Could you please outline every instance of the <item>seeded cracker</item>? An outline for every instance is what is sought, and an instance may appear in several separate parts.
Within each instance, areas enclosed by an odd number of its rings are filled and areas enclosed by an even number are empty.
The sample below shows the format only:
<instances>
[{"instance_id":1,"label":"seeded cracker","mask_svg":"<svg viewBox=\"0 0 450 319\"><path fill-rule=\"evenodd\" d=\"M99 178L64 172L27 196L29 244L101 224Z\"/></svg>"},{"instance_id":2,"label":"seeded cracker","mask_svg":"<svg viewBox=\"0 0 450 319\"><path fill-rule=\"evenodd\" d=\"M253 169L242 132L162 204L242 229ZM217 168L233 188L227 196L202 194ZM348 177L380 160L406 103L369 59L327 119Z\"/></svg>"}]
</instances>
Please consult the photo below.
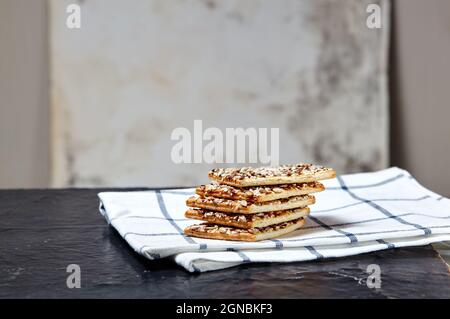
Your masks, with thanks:
<instances>
[{"instance_id":1,"label":"seeded cracker","mask_svg":"<svg viewBox=\"0 0 450 319\"><path fill-rule=\"evenodd\" d=\"M309 205L315 204L315 197L311 194L322 191L326 188L319 180L333 178L337 175L333 169L311 164L295 164L276 167L244 168L220 168L211 170L208 175L214 182L196 187L196 195L187 199L186 203L189 208L185 213L186 217L203 221L204 223L189 226L184 231L185 235L209 239L244 241L261 241L286 235L302 227L305 223L305 218L310 212Z\"/></svg>"},{"instance_id":2,"label":"seeded cracker","mask_svg":"<svg viewBox=\"0 0 450 319\"><path fill-rule=\"evenodd\" d=\"M301 195L277 200L258 203L250 203L244 200L233 200L211 197L191 196L186 202L187 206L197 208L201 208L216 211L232 213L250 214L291 209L308 206L315 203L315 197L312 195Z\"/></svg>"},{"instance_id":3,"label":"seeded cracker","mask_svg":"<svg viewBox=\"0 0 450 319\"><path fill-rule=\"evenodd\" d=\"M335 170L326 167L309 164L297 164L293 165L285 165L277 167L265 167L253 168L249 167L239 168L220 168L211 170L208 175L211 179L219 183L239 187L243 187L287 184L311 182L325 179L334 178L336 174Z\"/></svg>"},{"instance_id":4,"label":"seeded cracker","mask_svg":"<svg viewBox=\"0 0 450 319\"><path fill-rule=\"evenodd\" d=\"M296 196L309 194L323 191L326 188L319 182L308 182L310 183L291 184L268 186L260 186L244 188L239 188L224 184L213 183L205 185L202 185L196 188L196 194L202 197L214 197L235 200L244 200L251 203L263 202L286 198Z\"/></svg>"},{"instance_id":5,"label":"seeded cracker","mask_svg":"<svg viewBox=\"0 0 450 319\"><path fill-rule=\"evenodd\" d=\"M216 225L207 223L194 225L187 227L184 231L186 235L188 235L203 238L224 240L245 241L253 242L256 241L265 240L281 236L287 234L296 230L303 226L305 222L303 218L279 224L261 228L243 229Z\"/></svg>"},{"instance_id":6,"label":"seeded cracker","mask_svg":"<svg viewBox=\"0 0 450 319\"><path fill-rule=\"evenodd\" d=\"M309 214L310 210L308 207L297 208L297 209L277 211L253 214L244 214L228 213L198 209L188 209L185 214L185 217L200 220L213 224L248 229L265 227L297 219L302 218Z\"/></svg>"}]
</instances>

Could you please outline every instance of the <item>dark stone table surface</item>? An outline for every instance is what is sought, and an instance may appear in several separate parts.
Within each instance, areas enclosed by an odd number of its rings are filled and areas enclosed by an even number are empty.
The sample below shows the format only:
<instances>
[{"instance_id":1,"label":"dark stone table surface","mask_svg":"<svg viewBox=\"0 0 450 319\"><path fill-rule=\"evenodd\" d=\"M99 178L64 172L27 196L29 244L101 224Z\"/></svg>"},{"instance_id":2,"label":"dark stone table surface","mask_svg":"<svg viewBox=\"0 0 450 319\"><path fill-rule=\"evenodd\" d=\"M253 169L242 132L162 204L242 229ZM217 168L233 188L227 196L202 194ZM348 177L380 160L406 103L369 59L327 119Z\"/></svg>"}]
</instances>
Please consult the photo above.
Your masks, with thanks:
<instances>
[{"instance_id":1,"label":"dark stone table surface","mask_svg":"<svg viewBox=\"0 0 450 319\"><path fill-rule=\"evenodd\" d=\"M403 298L450 298L450 274L448 268L439 255L431 246L397 249L337 259L309 262L282 264L250 264L223 270L199 274L192 274L177 266L169 259L156 262L148 261L134 252L113 228L108 225L98 211L97 193L104 189L58 189L54 190L0 190L0 298ZM81 288L69 289L66 284L67 276L66 267L70 264L78 264L81 269ZM366 268L370 264L378 264L381 269L381 289L368 288Z\"/></svg>"}]
</instances>

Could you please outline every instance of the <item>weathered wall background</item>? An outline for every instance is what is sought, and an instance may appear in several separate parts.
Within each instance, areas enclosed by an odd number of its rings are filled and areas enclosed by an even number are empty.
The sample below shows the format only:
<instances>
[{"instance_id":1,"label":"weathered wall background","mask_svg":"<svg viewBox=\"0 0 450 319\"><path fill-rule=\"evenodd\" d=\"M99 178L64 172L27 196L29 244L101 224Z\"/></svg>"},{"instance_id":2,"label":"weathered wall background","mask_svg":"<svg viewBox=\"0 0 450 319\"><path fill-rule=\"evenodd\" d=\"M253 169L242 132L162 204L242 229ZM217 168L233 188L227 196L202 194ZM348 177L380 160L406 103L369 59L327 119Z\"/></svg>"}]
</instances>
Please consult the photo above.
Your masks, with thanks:
<instances>
[{"instance_id":1,"label":"weathered wall background","mask_svg":"<svg viewBox=\"0 0 450 319\"><path fill-rule=\"evenodd\" d=\"M290 1L262 1L133 1L133 6L124 1L91 0L82 2L82 27L79 31L65 28L66 7L69 1L50 1L51 80L53 128L52 134L53 184L57 186L92 185L144 185L153 186L198 184L205 181L208 165L171 163L170 150L174 144L169 137L175 127L192 128L194 119L202 119L205 127L280 127L280 159L282 163L310 161L333 166L341 173L384 168L388 163L387 61L389 21L388 1L380 1L384 14L382 29L374 30L366 27L366 5L374 1Z\"/></svg>"},{"instance_id":2,"label":"weathered wall background","mask_svg":"<svg viewBox=\"0 0 450 319\"><path fill-rule=\"evenodd\" d=\"M392 164L407 168L422 182L432 189L450 197L450 187L446 167L450 161L450 148L448 138L450 134L450 126L445 123L450 116L448 83L450 82L450 65L446 59L450 50L450 30L448 26L450 7L450 0L397 0L393 3L392 58L389 67L391 75L391 93L393 97L388 105L392 113L391 122L391 148ZM47 97L49 88L48 81L48 53L47 40L49 31L46 0L0 0L0 154L0 188L29 187L48 187L49 183L50 169L48 159L49 147L48 124L50 115ZM56 24L60 25L64 23L64 19L57 19Z\"/></svg>"}]
</instances>

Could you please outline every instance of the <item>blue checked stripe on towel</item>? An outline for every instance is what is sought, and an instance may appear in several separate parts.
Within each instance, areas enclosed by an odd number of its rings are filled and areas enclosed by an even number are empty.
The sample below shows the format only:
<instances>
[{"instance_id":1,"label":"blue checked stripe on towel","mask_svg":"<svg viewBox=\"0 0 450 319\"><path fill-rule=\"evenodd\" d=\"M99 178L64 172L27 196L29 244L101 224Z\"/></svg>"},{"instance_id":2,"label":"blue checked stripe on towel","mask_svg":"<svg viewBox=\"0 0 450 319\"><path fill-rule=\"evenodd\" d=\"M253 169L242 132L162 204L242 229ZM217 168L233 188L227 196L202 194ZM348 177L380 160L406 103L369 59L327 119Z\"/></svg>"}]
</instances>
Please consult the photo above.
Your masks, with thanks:
<instances>
[{"instance_id":1,"label":"blue checked stripe on towel","mask_svg":"<svg viewBox=\"0 0 450 319\"><path fill-rule=\"evenodd\" d=\"M331 180L323 181L327 189L323 192L316 194L316 204L311 207L311 213L302 229L277 239L251 243L203 239L185 236L182 231L186 226L200 222L184 218L184 213L186 209L185 200L194 193L194 189L181 189L100 193L100 211L111 226L115 228L135 251L150 259L170 257L187 270L199 272L225 268L252 262L290 262L346 256L391 248L429 244L433 242L450 240L450 200L428 190L422 186L406 171L396 168L390 168L379 172L343 175Z\"/></svg>"}]
</instances>

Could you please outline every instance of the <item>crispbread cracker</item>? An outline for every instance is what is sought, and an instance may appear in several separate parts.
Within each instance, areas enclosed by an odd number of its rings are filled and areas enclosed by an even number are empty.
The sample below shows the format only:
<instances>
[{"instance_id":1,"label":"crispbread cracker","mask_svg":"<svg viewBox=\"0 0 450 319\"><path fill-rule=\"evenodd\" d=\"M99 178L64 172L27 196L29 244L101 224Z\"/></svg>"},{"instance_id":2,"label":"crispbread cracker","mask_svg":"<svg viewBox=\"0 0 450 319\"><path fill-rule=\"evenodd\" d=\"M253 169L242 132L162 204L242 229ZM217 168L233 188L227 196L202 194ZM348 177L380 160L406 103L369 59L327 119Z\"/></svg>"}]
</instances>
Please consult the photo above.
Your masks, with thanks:
<instances>
[{"instance_id":1,"label":"crispbread cracker","mask_svg":"<svg viewBox=\"0 0 450 319\"><path fill-rule=\"evenodd\" d=\"M287 184L311 182L326 179L334 178L336 174L335 170L326 167L301 163L303 164L285 165L277 167L265 167L253 168L249 167L239 168L220 168L211 170L208 175L211 179L222 184L225 184L237 187L243 187Z\"/></svg>"},{"instance_id":2,"label":"crispbread cracker","mask_svg":"<svg viewBox=\"0 0 450 319\"><path fill-rule=\"evenodd\" d=\"M185 214L185 217L205 221L212 224L216 224L226 226L249 229L252 228L260 228L302 218L309 214L310 210L308 207L303 207L298 209L252 214L242 214L218 212L201 209L188 209Z\"/></svg>"},{"instance_id":3,"label":"crispbread cracker","mask_svg":"<svg viewBox=\"0 0 450 319\"><path fill-rule=\"evenodd\" d=\"M236 200L244 200L248 202L263 202L296 196L319 192L325 190L324 185L318 182L308 182L310 183L290 184L271 186L260 186L245 188L234 187L229 185L214 183L200 186L196 188L196 193L202 197L215 197Z\"/></svg>"},{"instance_id":4,"label":"crispbread cracker","mask_svg":"<svg viewBox=\"0 0 450 319\"><path fill-rule=\"evenodd\" d=\"M251 214L274 211L291 209L308 206L315 203L315 197L312 195L301 195L287 198L259 203L250 203L244 200L234 200L212 197L207 197L193 196L187 199L186 203L188 207L200 208L215 211L244 214Z\"/></svg>"},{"instance_id":5,"label":"crispbread cracker","mask_svg":"<svg viewBox=\"0 0 450 319\"><path fill-rule=\"evenodd\" d=\"M192 225L184 229L184 233L189 236L211 239L242 241L246 241L251 242L265 240L285 235L298 229L305 224L305 220L302 218L295 220L283 223L262 228L243 229L216 225L207 223Z\"/></svg>"}]
</instances>

